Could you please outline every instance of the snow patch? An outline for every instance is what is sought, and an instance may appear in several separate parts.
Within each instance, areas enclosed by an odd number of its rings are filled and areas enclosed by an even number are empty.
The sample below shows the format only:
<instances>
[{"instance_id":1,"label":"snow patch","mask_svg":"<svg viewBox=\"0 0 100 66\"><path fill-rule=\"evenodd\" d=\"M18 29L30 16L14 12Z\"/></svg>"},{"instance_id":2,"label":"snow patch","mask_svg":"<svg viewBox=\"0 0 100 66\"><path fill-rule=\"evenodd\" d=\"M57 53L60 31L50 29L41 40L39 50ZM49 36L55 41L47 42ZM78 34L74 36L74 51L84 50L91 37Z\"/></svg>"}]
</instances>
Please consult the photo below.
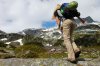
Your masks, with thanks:
<instances>
[{"instance_id":1,"label":"snow patch","mask_svg":"<svg viewBox=\"0 0 100 66\"><path fill-rule=\"evenodd\" d=\"M7 38L2 38L1 41L3 41L7 40Z\"/></svg>"},{"instance_id":2,"label":"snow patch","mask_svg":"<svg viewBox=\"0 0 100 66\"><path fill-rule=\"evenodd\" d=\"M7 42L4 44L10 44L12 42Z\"/></svg>"},{"instance_id":3,"label":"snow patch","mask_svg":"<svg viewBox=\"0 0 100 66\"><path fill-rule=\"evenodd\" d=\"M22 44L23 46L22 40L23 39L19 39L12 42L19 42L21 46Z\"/></svg>"}]
</instances>

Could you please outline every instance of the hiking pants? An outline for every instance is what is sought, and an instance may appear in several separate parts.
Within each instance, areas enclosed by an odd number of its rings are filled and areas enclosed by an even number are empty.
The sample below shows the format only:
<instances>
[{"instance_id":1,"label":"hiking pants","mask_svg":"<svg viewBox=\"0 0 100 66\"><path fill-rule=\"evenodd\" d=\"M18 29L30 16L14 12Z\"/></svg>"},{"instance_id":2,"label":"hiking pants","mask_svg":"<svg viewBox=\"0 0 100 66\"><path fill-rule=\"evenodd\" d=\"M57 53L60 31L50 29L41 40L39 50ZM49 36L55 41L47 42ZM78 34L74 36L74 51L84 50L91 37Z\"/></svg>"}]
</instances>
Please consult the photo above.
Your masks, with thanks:
<instances>
[{"instance_id":1,"label":"hiking pants","mask_svg":"<svg viewBox=\"0 0 100 66\"><path fill-rule=\"evenodd\" d=\"M68 59L73 60L71 61L75 60L75 52L78 51L79 51L79 49L75 43L72 38L72 34L76 26L75 21L74 23L74 19L67 19L65 20L64 20L62 25L63 27L63 32L64 44L67 49L68 55Z\"/></svg>"}]
</instances>

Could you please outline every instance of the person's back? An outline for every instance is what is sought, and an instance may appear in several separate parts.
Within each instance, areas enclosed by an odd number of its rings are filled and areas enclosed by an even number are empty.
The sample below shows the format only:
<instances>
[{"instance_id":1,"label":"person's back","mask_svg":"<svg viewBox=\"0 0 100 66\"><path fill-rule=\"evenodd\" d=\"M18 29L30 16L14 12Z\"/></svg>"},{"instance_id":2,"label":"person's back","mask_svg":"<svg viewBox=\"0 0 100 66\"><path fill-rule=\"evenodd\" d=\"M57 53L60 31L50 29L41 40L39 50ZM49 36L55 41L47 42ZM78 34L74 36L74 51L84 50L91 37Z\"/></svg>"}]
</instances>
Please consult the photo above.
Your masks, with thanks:
<instances>
[{"instance_id":1,"label":"person's back","mask_svg":"<svg viewBox=\"0 0 100 66\"><path fill-rule=\"evenodd\" d=\"M78 3L74 1L70 3L63 3L60 8L61 9L59 9L61 13L65 19L76 17L80 16L80 13L77 11Z\"/></svg>"}]
</instances>

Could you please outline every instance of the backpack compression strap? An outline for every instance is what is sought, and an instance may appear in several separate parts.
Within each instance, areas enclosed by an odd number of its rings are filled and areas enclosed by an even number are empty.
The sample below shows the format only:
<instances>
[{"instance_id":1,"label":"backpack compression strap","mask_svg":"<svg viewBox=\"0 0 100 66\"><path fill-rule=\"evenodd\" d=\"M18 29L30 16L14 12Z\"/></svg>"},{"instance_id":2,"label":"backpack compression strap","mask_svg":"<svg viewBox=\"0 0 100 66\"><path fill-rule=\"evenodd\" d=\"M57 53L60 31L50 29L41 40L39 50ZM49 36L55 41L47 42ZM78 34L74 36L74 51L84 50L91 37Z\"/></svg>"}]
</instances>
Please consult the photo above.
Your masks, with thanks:
<instances>
[{"instance_id":1,"label":"backpack compression strap","mask_svg":"<svg viewBox=\"0 0 100 66\"><path fill-rule=\"evenodd\" d=\"M65 19L61 13L61 11L59 10L57 10L58 15L60 16L60 20L62 21L66 20Z\"/></svg>"}]
</instances>

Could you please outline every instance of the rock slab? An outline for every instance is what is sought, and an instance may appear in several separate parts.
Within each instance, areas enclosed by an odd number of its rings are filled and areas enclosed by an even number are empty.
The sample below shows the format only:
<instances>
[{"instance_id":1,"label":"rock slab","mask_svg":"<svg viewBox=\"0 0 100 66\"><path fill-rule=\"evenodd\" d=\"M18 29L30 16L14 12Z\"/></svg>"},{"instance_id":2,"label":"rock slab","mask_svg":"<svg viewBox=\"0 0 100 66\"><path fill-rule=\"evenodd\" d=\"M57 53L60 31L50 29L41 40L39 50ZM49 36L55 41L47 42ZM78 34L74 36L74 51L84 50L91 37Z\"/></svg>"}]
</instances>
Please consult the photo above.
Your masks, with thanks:
<instances>
[{"instance_id":1,"label":"rock slab","mask_svg":"<svg viewBox=\"0 0 100 66\"><path fill-rule=\"evenodd\" d=\"M100 66L100 60L91 60L93 59L89 60L79 60L77 64L74 64L69 62L65 59L61 59L47 58L39 58L33 59L35 58L26 59L12 58L8 59L0 59L0 66Z\"/></svg>"}]
</instances>

